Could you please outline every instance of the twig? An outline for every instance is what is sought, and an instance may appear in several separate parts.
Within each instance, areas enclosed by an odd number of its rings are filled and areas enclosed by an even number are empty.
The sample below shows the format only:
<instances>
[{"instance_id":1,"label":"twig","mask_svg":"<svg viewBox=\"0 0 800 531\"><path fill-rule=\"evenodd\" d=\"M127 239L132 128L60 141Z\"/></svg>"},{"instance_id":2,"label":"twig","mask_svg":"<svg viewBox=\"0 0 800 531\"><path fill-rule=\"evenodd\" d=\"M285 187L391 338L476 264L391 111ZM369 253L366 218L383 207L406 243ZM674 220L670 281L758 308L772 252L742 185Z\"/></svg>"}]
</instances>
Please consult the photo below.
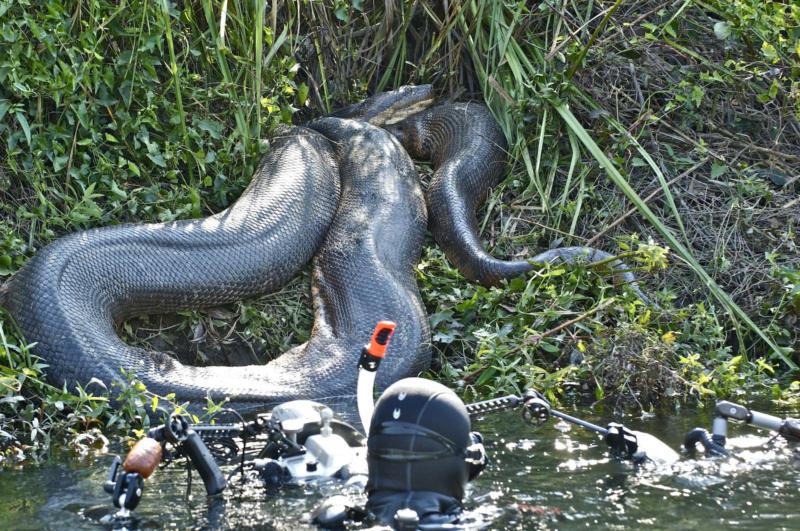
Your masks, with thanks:
<instances>
[{"instance_id":1,"label":"twig","mask_svg":"<svg viewBox=\"0 0 800 531\"><path fill-rule=\"evenodd\" d=\"M800 197L798 197L788 202L784 205L783 204L782 208L786 209L791 207L799 203L800 203Z\"/></svg>"},{"instance_id":2,"label":"twig","mask_svg":"<svg viewBox=\"0 0 800 531\"><path fill-rule=\"evenodd\" d=\"M591 247L596 241L622 222L629 217L639 211L638 207L633 207L624 214L586 242L586 246ZM667 183L667 186L670 186L696 170L700 167L708 162L709 158L707 157L697 163ZM645 205L658 195L663 192L663 188L659 187L643 199Z\"/></svg>"}]
</instances>

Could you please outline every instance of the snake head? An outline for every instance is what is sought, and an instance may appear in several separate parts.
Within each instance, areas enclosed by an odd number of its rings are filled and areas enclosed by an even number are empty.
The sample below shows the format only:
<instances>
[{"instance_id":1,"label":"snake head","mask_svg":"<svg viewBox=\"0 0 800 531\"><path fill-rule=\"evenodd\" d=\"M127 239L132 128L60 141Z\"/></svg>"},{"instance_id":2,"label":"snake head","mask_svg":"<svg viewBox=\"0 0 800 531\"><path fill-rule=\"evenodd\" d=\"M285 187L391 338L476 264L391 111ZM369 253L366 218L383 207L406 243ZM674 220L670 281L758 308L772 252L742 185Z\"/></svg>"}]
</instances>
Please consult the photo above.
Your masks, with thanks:
<instances>
[{"instance_id":1,"label":"snake head","mask_svg":"<svg viewBox=\"0 0 800 531\"><path fill-rule=\"evenodd\" d=\"M335 112L329 116L340 118L347 118L365 121L373 125L381 127L397 123L412 115L424 110L433 103L434 93L432 85L421 85L417 86L407 85L392 91L384 92L371 97L361 102L346 107Z\"/></svg>"},{"instance_id":2,"label":"snake head","mask_svg":"<svg viewBox=\"0 0 800 531\"><path fill-rule=\"evenodd\" d=\"M431 136L429 132L430 126L430 116L438 107L414 114L398 122L383 126L383 128L398 140L403 146L412 158L420 160L431 160L433 157L433 148L431 144Z\"/></svg>"}]
</instances>

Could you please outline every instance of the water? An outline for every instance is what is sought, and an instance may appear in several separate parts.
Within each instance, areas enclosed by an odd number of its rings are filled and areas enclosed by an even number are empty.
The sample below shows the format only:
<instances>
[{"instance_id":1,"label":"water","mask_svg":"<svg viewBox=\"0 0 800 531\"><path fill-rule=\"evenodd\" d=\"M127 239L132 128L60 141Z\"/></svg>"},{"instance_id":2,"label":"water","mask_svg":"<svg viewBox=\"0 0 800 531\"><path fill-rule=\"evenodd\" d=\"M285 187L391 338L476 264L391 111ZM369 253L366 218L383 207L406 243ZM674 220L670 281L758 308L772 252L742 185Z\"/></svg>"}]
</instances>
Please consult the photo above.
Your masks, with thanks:
<instances>
[{"instance_id":1,"label":"water","mask_svg":"<svg viewBox=\"0 0 800 531\"><path fill-rule=\"evenodd\" d=\"M721 460L683 457L675 466L639 470L609 459L602 439L586 430L552 421L538 430L525 425L517 412L505 412L477 422L475 428L483 432L491 464L469 488L466 506L485 520L491 529L638 529L646 526L662 529L798 529L800 521L800 448L747 426L730 423L728 448L735 448L737 457ZM242 485L237 475L222 498L209 501L197 474L187 492L186 469L177 464L158 470L146 483L144 497L136 512L135 527L143 529L164 528L187 529L225 528L248 529L309 529L310 513L324 497L343 492L363 501L363 493L334 481L308 486L286 487L270 494L252 477ZM0 471L0 529L96 529L110 526L103 523L114 512L110 498L101 488L114 454L110 451L80 459L67 455L54 455L42 465ZM651 433L677 449L686 433L696 425L710 429L709 412L684 412L678 415L622 419L629 428ZM602 425L614 418L570 412ZM771 414L797 417L799 412L772 410Z\"/></svg>"}]
</instances>

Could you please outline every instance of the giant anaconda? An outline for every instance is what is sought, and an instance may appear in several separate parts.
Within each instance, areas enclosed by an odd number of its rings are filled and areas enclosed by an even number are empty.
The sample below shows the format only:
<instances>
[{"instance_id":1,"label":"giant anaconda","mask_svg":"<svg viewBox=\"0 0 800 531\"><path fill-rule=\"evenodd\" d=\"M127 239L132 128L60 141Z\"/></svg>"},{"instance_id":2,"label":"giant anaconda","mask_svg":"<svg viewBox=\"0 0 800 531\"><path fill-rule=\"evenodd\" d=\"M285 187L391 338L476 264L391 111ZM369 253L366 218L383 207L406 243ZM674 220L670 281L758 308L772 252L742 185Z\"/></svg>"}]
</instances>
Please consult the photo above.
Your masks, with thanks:
<instances>
[{"instance_id":1,"label":"giant anaconda","mask_svg":"<svg viewBox=\"0 0 800 531\"><path fill-rule=\"evenodd\" d=\"M398 323L391 350L377 377L382 386L426 368L431 360L428 321L417 290L414 268L418 260L426 219L425 203L410 156L392 135L370 123L387 126L413 155L434 160L435 173L427 197L432 233L465 277L489 284L529 270L530 263L496 261L482 249L473 211L502 176L506 160L505 141L485 106L473 104L445 104L400 121L397 110L416 110L431 100L431 87L402 88L344 109L337 115L284 131L275 141L245 192L231 208L205 219L171 223L120 225L71 234L45 247L0 290L0 304L9 309L29 341L38 343L34 351L48 363L48 378L58 385L85 384L95 377L109 383L128 370L157 394L175 393L176 400L196 402L227 397L241 409L298 398L334 401L353 395L360 348L378 319L391 319ZM212 306L264 293L281 285L314 256L312 283L315 323L310 340L265 365L238 367L196 367L183 365L166 354L130 347L115 334L115 323L133 315ZM551 250L533 260L604 258L607 254L583 247Z\"/></svg>"},{"instance_id":2,"label":"giant anaconda","mask_svg":"<svg viewBox=\"0 0 800 531\"><path fill-rule=\"evenodd\" d=\"M48 363L48 378L58 385L86 384L94 377L109 383L121 377L120 368L132 373L156 394L175 393L177 401L202 401L226 397L243 410L248 403L268 404L300 397L319 399L355 394L356 365L360 350L378 319L390 319L400 323L393 340L393 351L404 353L388 359L377 380L384 385L427 367L430 357L427 318L418 295L413 268L418 260L426 218L424 202L412 162L398 142L382 129L363 123L331 118L315 122L319 132L309 128L291 128L276 139L247 189L233 206L209 218L163 224L129 224L84 231L61 238L38 252L6 285L3 305L8 308L28 340L38 342L34 351ZM114 323L133 315L211 306L263 293L282 285L315 255L312 290L316 318L311 340L265 365L240 367L196 367L183 365L166 354L130 347L117 336ZM430 90L400 90L372 99L369 109L360 108L357 117L381 121L386 99L399 107L427 98Z\"/></svg>"}]
</instances>

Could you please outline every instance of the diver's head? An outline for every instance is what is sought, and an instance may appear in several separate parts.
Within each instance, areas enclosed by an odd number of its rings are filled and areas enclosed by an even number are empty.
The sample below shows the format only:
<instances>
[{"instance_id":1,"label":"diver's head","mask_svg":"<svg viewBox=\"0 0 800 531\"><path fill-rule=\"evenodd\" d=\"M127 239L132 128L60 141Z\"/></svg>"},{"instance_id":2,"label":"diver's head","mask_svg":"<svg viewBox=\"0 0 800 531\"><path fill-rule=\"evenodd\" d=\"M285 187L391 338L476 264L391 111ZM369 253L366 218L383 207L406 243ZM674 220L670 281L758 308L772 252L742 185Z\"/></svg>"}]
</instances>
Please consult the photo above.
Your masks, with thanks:
<instances>
[{"instance_id":1,"label":"diver's head","mask_svg":"<svg viewBox=\"0 0 800 531\"><path fill-rule=\"evenodd\" d=\"M427 491L450 497L461 503L466 483L477 475L486 463L480 435L471 432L470 419L464 404L454 392L439 383L419 378L408 378L399 381L389 387L377 401L370 426L367 457L369 469L367 488L368 495L379 491L410 492Z\"/></svg>"},{"instance_id":2,"label":"diver's head","mask_svg":"<svg viewBox=\"0 0 800 531\"><path fill-rule=\"evenodd\" d=\"M332 117L358 119L379 127L394 124L406 118L423 110L432 104L434 97L433 87L429 85L412 86L408 85L394 90L381 93L366 99L361 102L347 106L331 114Z\"/></svg>"}]
</instances>

